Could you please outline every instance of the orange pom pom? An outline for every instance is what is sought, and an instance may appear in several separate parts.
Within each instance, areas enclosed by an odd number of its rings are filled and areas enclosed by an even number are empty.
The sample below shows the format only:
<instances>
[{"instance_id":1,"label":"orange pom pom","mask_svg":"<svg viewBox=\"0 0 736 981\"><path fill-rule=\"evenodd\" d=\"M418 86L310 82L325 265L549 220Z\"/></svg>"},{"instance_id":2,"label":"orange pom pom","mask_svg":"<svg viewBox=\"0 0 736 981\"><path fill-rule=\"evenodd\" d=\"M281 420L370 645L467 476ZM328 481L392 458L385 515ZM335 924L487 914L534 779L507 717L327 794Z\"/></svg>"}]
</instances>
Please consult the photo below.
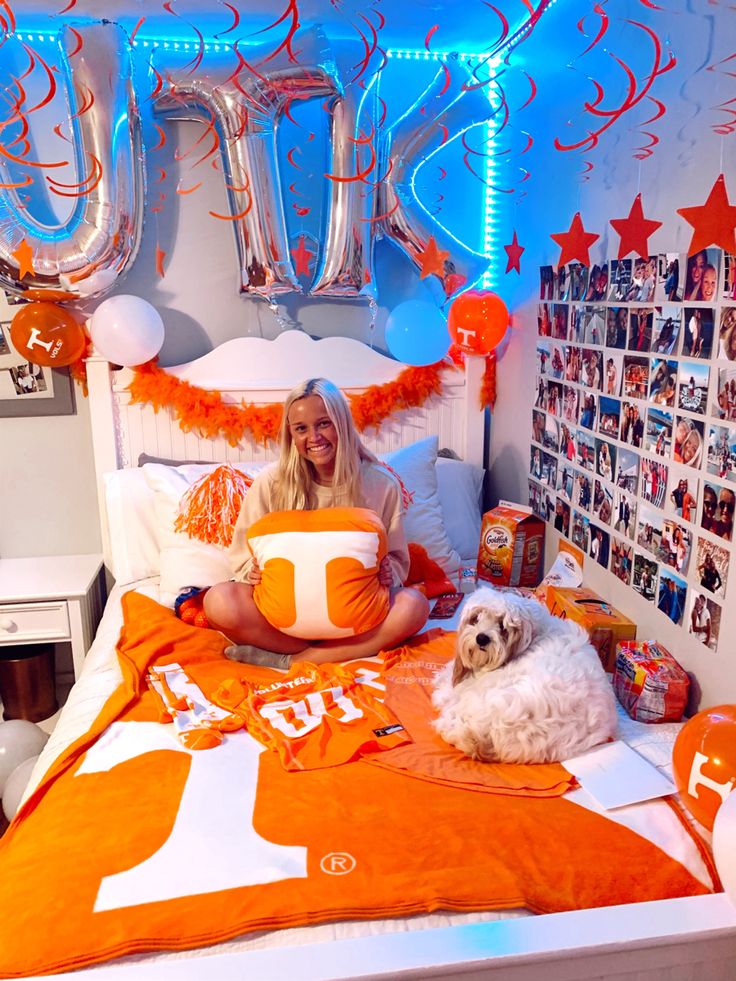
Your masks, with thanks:
<instances>
[{"instance_id":1,"label":"orange pom pom","mask_svg":"<svg viewBox=\"0 0 736 981\"><path fill-rule=\"evenodd\" d=\"M194 483L182 497L174 527L176 531L184 531L189 537L211 544L218 544L226 547L230 544L244 495L252 484L253 480L229 464L224 464Z\"/></svg>"},{"instance_id":2,"label":"orange pom pom","mask_svg":"<svg viewBox=\"0 0 736 981\"><path fill-rule=\"evenodd\" d=\"M410 559L410 567L405 584L417 588L430 599L448 592L453 592L455 588L449 580L442 569L428 554L425 548L417 543L409 542L408 547Z\"/></svg>"},{"instance_id":3,"label":"orange pom pom","mask_svg":"<svg viewBox=\"0 0 736 981\"><path fill-rule=\"evenodd\" d=\"M210 626L209 622L203 610L199 610L195 615L193 619L193 626L208 629Z\"/></svg>"},{"instance_id":4,"label":"orange pom pom","mask_svg":"<svg viewBox=\"0 0 736 981\"><path fill-rule=\"evenodd\" d=\"M182 605L179 612L179 616L182 621L186 623L193 623L198 612L196 608L190 605L188 606Z\"/></svg>"}]
</instances>

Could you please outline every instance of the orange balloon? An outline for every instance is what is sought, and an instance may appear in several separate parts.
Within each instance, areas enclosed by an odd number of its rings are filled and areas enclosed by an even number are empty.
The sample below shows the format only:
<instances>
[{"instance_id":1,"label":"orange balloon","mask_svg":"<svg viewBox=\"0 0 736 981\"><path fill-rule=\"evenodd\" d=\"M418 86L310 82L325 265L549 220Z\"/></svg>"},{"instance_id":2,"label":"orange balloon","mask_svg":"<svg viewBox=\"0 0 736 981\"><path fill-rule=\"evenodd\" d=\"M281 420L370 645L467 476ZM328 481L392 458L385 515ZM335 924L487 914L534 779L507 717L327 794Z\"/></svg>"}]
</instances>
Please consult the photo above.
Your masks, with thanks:
<instances>
[{"instance_id":1,"label":"orange balloon","mask_svg":"<svg viewBox=\"0 0 736 981\"><path fill-rule=\"evenodd\" d=\"M76 361L84 352L86 344L86 334L70 310L50 302L31 302L20 307L11 324L10 333L13 345L18 353L32 363L43 366L58 367L68 365Z\"/></svg>"},{"instance_id":2,"label":"orange balloon","mask_svg":"<svg viewBox=\"0 0 736 981\"><path fill-rule=\"evenodd\" d=\"M683 726L676 739L673 749L673 773L675 782L684 804L696 819L707 829L712 829L717 810L731 791L736 788L736 704L727 704L714 707L697 713Z\"/></svg>"},{"instance_id":3,"label":"orange balloon","mask_svg":"<svg viewBox=\"0 0 736 981\"><path fill-rule=\"evenodd\" d=\"M469 353L488 354L496 348L502 339L509 324L510 316L506 305L498 295L488 290L469 290L457 297L450 306L448 317L448 328L455 343L463 350Z\"/></svg>"}]
</instances>

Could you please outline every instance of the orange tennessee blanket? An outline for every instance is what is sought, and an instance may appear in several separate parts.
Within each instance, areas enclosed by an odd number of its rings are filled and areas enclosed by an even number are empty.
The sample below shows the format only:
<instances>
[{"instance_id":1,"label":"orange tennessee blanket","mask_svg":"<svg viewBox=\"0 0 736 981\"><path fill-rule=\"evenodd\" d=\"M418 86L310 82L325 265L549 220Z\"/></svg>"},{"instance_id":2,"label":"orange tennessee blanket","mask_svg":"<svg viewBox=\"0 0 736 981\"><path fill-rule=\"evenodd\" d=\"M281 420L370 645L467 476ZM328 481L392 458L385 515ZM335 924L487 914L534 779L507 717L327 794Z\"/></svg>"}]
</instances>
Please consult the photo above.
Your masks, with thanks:
<instances>
[{"instance_id":1,"label":"orange tennessee blanket","mask_svg":"<svg viewBox=\"0 0 736 981\"><path fill-rule=\"evenodd\" d=\"M59 760L16 817L0 844L0 976L8 978L78 968L127 953L207 945L246 932L347 918L372 918L432 911L525 907L539 913L698 894L708 891L677 862L633 832L558 797L536 798L480 793L420 780L358 760L339 767L288 772L276 756L244 731L229 732L216 748L194 752L176 739L172 725L158 722L158 702L144 681L148 664L180 663L200 683L222 684L231 677L274 681L276 673L234 664L222 658L222 636L180 623L172 612L135 593L124 597L126 620L118 649L125 681L103 708L90 733Z\"/></svg>"}]
</instances>

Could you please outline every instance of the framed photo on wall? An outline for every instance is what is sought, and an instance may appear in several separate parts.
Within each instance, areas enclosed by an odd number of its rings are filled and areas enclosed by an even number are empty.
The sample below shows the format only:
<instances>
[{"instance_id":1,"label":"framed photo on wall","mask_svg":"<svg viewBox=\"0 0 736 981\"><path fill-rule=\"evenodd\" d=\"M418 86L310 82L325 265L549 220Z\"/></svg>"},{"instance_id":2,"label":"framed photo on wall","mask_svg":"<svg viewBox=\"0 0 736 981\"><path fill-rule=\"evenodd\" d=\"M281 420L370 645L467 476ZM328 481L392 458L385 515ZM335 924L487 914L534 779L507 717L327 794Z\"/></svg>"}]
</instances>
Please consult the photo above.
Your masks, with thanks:
<instances>
[{"instance_id":1,"label":"framed photo on wall","mask_svg":"<svg viewBox=\"0 0 736 981\"><path fill-rule=\"evenodd\" d=\"M32 363L14 349L10 335L11 313L12 308L4 297L0 297L0 377L0 417L17 417L63 415L73 415L76 410L73 382L68 368L54 369Z\"/></svg>"}]
</instances>

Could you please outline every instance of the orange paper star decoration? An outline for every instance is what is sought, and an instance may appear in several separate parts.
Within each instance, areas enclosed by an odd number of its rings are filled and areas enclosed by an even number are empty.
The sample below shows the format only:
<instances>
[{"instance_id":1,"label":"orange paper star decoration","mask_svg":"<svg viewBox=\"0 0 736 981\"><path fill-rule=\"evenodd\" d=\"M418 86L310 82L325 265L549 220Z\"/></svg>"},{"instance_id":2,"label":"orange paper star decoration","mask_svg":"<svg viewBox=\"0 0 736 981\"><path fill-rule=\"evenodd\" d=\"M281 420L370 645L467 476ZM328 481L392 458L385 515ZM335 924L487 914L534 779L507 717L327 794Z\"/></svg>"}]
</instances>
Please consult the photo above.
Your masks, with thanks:
<instances>
[{"instance_id":1,"label":"orange paper star decoration","mask_svg":"<svg viewBox=\"0 0 736 981\"><path fill-rule=\"evenodd\" d=\"M691 255L711 245L718 246L729 252L736 252L736 206L730 204L723 174L721 173L715 182L704 205L676 209L679 213L694 229L688 252Z\"/></svg>"},{"instance_id":2,"label":"orange paper star decoration","mask_svg":"<svg viewBox=\"0 0 736 981\"><path fill-rule=\"evenodd\" d=\"M586 232L579 211L574 216L568 232L555 233L550 236L561 248L561 252L558 265L562 266L576 259L586 266L590 266L589 250L591 245L600 237L598 234Z\"/></svg>"},{"instance_id":3,"label":"orange paper star decoration","mask_svg":"<svg viewBox=\"0 0 736 981\"><path fill-rule=\"evenodd\" d=\"M311 274L310 261L314 257L314 253L310 251L306 248L304 235L300 235L297 249L291 249L291 254L295 260L295 271L297 275L309 276Z\"/></svg>"},{"instance_id":4,"label":"orange paper star decoration","mask_svg":"<svg viewBox=\"0 0 736 981\"><path fill-rule=\"evenodd\" d=\"M19 268L18 279L21 280L27 275L35 275L35 269L33 265L33 251L30 245L24 237L19 246L12 254L18 260Z\"/></svg>"},{"instance_id":5,"label":"orange paper star decoration","mask_svg":"<svg viewBox=\"0 0 736 981\"><path fill-rule=\"evenodd\" d=\"M437 244L433 236L431 235L423 252L419 253L418 257L420 264L420 278L425 278L431 274L435 274L440 277L443 277L445 272L444 263L449 257L449 251L445 251L438 249Z\"/></svg>"},{"instance_id":6,"label":"orange paper star decoration","mask_svg":"<svg viewBox=\"0 0 736 981\"><path fill-rule=\"evenodd\" d=\"M513 269L520 275L520 260L525 248L519 245L516 229L514 230L512 242L504 247L508 257L508 262L505 272L508 273Z\"/></svg>"},{"instance_id":7,"label":"orange paper star decoration","mask_svg":"<svg viewBox=\"0 0 736 981\"><path fill-rule=\"evenodd\" d=\"M649 237L661 226L662 222L644 218L641 195L639 192L632 205L628 217L610 220L611 225L620 237L620 243L617 258L622 259L632 253L640 257L648 257L649 253L648 242Z\"/></svg>"}]
</instances>

